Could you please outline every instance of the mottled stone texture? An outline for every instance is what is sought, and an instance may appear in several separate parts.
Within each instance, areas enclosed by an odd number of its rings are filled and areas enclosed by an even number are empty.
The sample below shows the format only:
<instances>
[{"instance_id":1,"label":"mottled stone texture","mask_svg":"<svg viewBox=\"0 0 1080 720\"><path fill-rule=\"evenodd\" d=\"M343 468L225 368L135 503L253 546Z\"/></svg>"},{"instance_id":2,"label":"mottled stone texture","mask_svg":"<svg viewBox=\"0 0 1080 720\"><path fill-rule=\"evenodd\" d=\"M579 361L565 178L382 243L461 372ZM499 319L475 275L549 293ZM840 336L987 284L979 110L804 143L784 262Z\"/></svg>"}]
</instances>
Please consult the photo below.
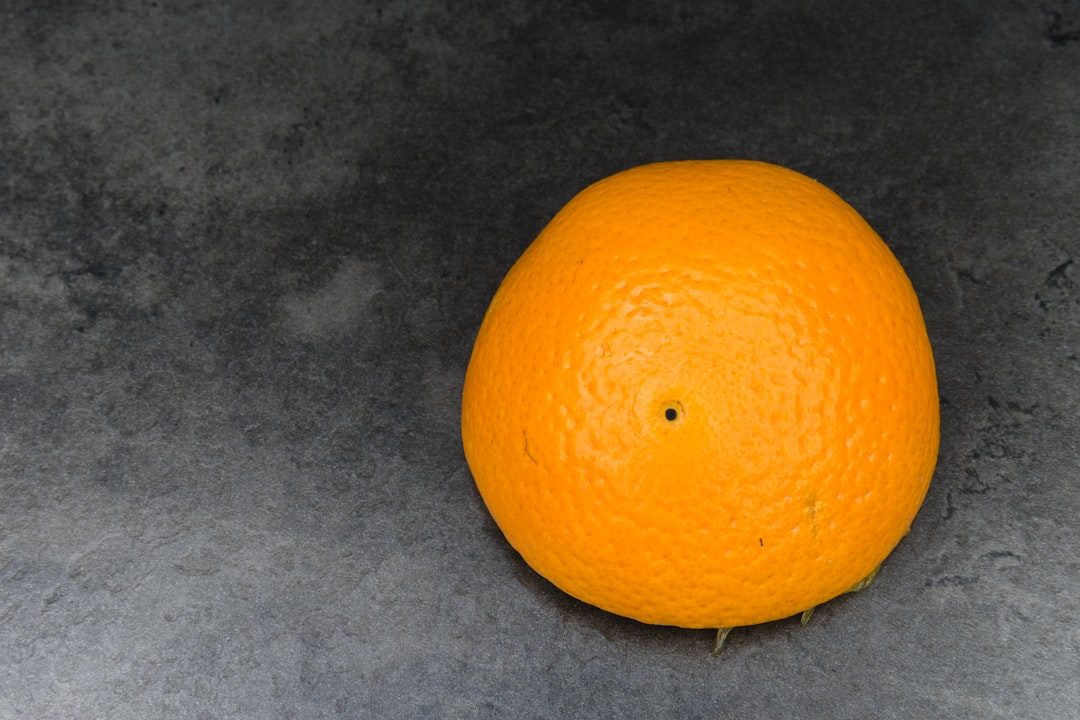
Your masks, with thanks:
<instances>
[{"instance_id":1,"label":"mottled stone texture","mask_svg":"<svg viewBox=\"0 0 1080 720\"><path fill-rule=\"evenodd\" d=\"M0 718L931 718L1068 718L1080 709L1080 288L1080 4L1077 0L612 2L72 1L0 0ZM640 625L574 602L533 574L502 540L473 488L458 438L459 393L473 335L500 277L551 215L581 187L611 172L657 159L751 157L787 165L822 180L858 208L897 253L920 295L939 366L943 422L940 465L923 511L871 590L820 607L805 629L794 619L733 632L723 657L709 657L711 633Z\"/></svg>"}]
</instances>

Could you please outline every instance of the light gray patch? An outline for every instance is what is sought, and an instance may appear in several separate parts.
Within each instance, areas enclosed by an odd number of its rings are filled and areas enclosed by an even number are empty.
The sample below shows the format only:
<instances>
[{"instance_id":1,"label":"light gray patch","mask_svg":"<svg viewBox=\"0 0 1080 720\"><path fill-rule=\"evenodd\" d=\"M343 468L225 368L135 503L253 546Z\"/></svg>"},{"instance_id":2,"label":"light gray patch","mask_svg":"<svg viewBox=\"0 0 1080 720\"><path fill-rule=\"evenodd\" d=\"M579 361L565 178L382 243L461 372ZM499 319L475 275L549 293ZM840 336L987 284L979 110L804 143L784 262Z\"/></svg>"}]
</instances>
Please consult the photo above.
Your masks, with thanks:
<instances>
[{"instance_id":1,"label":"light gray patch","mask_svg":"<svg viewBox=\"0 0 1080 720\"><path fill-rule=\"evenodd\" d=\"M306 341L319 341L356 332L363 327L371 301L383 289L376 264L348 258L343 260L337 271L323 287L308 293L295 293L284 298L280 308L281 324L287 335L295 339Z\"/></svg>"}]
</instances>

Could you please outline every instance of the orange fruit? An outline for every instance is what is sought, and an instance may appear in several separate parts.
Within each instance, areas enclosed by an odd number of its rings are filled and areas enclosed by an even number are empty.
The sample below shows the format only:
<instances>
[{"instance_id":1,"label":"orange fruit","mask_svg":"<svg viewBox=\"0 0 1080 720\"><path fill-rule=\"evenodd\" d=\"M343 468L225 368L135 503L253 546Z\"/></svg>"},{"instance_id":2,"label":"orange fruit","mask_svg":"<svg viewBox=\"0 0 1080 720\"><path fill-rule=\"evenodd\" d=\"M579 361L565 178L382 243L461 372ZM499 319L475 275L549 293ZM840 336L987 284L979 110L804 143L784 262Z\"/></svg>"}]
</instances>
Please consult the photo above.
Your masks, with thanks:
<instances>
[{"instance_id":1,"label":"orange fruit","mask_svg":"<svg viewBox=\"0 0 1080 720\"><path fill-rule=\"evenodd\" d=\"M870 577L907 532L928 490L939 447L939 412L934 360L920 308L910 281L889 249L857 212L820 183L791 170L760 162L718 160L655 163L621 172L587 187L562 209L510 269L490 304L475 341L463 388L462 435L465 455L483 500L505 537L531 567L570 595L609 611L650 623L696 628L731 628L789 617L851 590Z\"/></svg>"}]
</instances>

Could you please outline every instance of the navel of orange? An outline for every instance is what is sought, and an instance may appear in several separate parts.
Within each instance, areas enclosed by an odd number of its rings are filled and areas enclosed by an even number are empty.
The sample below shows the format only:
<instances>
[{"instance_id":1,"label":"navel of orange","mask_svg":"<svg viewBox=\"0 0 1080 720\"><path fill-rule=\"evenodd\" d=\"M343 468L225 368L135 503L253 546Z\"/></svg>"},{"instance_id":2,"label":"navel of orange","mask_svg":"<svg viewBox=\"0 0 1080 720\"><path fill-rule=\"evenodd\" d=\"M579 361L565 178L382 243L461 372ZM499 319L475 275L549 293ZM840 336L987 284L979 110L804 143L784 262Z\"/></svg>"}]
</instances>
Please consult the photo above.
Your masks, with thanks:
<instances>
[{"instance_id":1,"label":"navel of orange","mask_svg":"<svg viewBox=\"0 0 1080 720\"><path fill-rule=\"evenodd\" d=\"M477 336L463 390L462 433L465 452L480 494L506 538L532 568L568 593L595 606L649 623L722 628L760 623L797 614L850 589L873 572L907 532L926 494L938 455L939 415L934 362L921 312L910 281L888 248L861 217L829 189L798 173L761 162L716 160L657 163L618 173L585 189L561 210L510 270L492 301Z\"/></svg>"}]
</instances>

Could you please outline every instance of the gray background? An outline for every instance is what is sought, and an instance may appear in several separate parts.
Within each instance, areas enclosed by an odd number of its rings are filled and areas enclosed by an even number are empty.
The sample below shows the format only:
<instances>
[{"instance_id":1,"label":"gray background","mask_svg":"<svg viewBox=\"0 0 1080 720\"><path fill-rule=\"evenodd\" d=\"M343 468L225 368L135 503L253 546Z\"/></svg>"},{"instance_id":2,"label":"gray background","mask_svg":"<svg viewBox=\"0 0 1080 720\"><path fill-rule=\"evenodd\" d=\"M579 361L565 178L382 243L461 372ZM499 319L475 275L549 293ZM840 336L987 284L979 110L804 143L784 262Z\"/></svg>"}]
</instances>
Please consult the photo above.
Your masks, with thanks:
<instances>
[{"instance_id":1,"label":"gray background","mask_svg":"<svg viewBox=\"0 0 1080 720\"><path fill-rule=\"evenodd\" d=\"M695 718L1080 718L1080 543L1076 530L1080 356L1080 4L1076 0L940 2L475 2L4 2L0 21L0 718L668 717ZM476 494L459 445L460 387L476 327L502 275L549 218L584 185L623 168L659 159L751 157L790 166L821 180L854 205L891 245L919 292L939 367L943 429L939 467L922 512L871 590L821 606L806 629L794 619L734 631L723 657L709 657L712 633L641 625L574 602L531 572L505 544Z\"/></svg>"}]
</instances>

